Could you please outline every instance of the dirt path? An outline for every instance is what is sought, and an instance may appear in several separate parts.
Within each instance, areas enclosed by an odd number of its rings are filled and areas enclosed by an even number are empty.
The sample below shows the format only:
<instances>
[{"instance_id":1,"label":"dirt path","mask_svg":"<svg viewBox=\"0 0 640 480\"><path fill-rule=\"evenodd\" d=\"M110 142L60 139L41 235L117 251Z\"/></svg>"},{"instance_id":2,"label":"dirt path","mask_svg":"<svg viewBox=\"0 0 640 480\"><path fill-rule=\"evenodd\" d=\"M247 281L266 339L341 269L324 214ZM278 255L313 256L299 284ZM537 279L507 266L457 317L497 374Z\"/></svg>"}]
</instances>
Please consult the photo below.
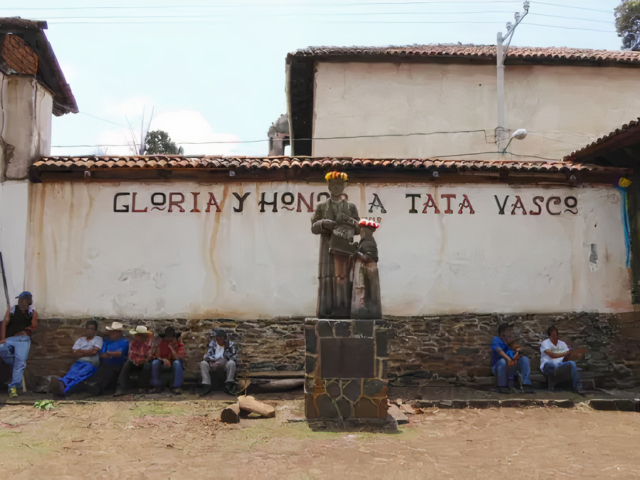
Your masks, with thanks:
<instances>
[{"instance_id":1,"label":"dirt path","mask_svg":"<svg viewBox=\"0 0 640 480\"><path fill-rule=\"evenodd\" d=\"M0 470L6 478L193 478L291 479L358 478L538 478L549 477L574 478L640 478L640 454L637 449L640 436L640 416L636 413L590 411L587 407L572 409L431 410L422 415L412 416L410 424L401 426L401 434L311 432L305 423L287 423L287 418L301 415L301 401L279 401L276 419L246 419L237 425L224 425L217 420L224 403L211 401L188 402L119 402L59 405L50 412L42 412L28 406L7 406L0 409Z\"/></svg>"}]
</instances>

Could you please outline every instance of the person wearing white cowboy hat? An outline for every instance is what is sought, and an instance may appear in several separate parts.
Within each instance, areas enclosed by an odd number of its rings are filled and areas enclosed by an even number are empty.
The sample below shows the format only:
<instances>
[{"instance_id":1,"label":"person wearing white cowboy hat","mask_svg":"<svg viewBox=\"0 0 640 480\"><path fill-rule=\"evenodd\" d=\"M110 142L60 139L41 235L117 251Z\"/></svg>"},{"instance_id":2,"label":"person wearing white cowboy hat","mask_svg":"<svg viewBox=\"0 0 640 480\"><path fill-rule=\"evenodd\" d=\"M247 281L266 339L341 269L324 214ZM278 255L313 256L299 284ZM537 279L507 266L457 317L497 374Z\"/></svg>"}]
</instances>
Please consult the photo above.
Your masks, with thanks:
<instances>
[{"instance_id":1,"label":"person wearing white cowboy hat","mask_svg":"<svg viewBox=\"0 0 640 480\"><path fill-rule=\"evenodd\" d=\"M124 395L127 389L129 376L132 371L140 371L144 368L145 364L152 360L151 343L153 339L153 333L145 326L140 325L129 331L135 338L130 342L129 347L128 358L121 371L118 377L116 389L114 396L119 396Z\"/></svg>"},{"instance_id":2,"label":"person wearing white cowboy hat","mask_svg":"<svg viewBox=\"0 0 640 480\"><path fill-rule=\"evenodd\" d=\"M109 334L109 338L105 339L99 356L102 360L96 372L88 378L74 387L66 393L72 393L86 390L95 395L101 394L104 390L120 373L127 360L129 348L129 341L123 336L123 332L126 328L122 323L114 321L111 325L105 327Z\"/></svg>"}]
</instances>

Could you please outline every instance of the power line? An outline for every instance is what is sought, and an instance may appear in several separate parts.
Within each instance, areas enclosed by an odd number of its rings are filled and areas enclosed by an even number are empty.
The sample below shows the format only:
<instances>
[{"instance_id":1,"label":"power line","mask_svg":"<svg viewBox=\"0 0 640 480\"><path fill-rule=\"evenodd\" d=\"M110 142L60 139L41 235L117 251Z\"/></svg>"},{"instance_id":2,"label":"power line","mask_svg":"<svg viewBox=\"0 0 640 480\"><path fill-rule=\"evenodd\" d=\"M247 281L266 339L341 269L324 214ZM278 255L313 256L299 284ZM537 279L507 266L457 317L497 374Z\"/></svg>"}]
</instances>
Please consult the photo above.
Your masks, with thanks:
<instances>
[{"instance_id":1,"label":"power line","mask_svg":"<svg viewBox=\"0 0 640 480\"><path fill-rule=\"evenodd\" d=\"M593 29L574 27L570 27L555 25L550 25L531 23L525 23L522 25L536 26L540 27L555 28L573 30L589 31L605 33L615 33L615 30L607 30Z\"/></svg>"},{"instance_id":2,"label":"power line","mask_svg":"<svg viewBox=\"0 0 640 480\"><path fill-rule=\"evenodd\" d=\"M426 136L444 134L477 133L481 132L486 134L486 130L482 129L474 130L446 131L418 132L403 134L385 134L365 135L326 137L304 138L296 138L295 141L335 140L347 139L370 138L401 137L422 136ZM177 145L196 145L219 144L235 144L256 143L267 142L270 140L269 139L249 140L223 141L187 142L174 141ZM128 147L131 145L125 144L97 144L95 145L56 145L51 147L58 148L86 148L109 147Z\"/></svg>"},{"instance_id":3,"label":"power line","mask_svg":"<svg viewBox=\"0 0 640 480\"><path fill-rule=\"evenodd\" d=\"M459 11L457 12L369 12L347 13L272 13L258 14L261 18L266 16L273 17L290 17L305 16L309 15L314 17L323 16L338 16L342 17L351 16L386 16L409 15L413 16L420 15L475 15L511 13L507 11ZM111 16L70 16L48 17L48 20L91 20L114 19L140 20L153 19L193 19L202 20L212 18L221 18L221 15L202 15L193 14L189 15L154 15L134 17L121 15ZM532 12L531 15L553 18L576 20L600 23L613 24L613 21L598 20L586 18L544 14L538 14Z\"/></svg>"},{"instance_id":4,"label":"power line","mask_svg":"<svg viewBox=\"0 0 640 480\"><path fill-rule=\"evenodd\" d=\"M132 6L128 5L124 6L90 6L68 7L17 7L3 8L3 10L27 10L31 11L82 10L109 9L117 9L128 10L132 9L145 10L196 8L209 9L216 8L244 8L253 6L269 8L280 7L311 8L342 7L350 7L388 5L392 6L399 5L434 4L446 4L450 5L451 1L421 1L417 2L385 2L347 3L321 3L317 4L277 3L232 4L222 5L176 5ZM482 1L461 1L455 3L462 4L506 4L521 3L519 0L484 0Z\"/></svg>"},{"instance_id":5,"label":"power line","mask_svg":"<svg viewBox=\"0 0 640 480\"><path fill-rule=\"evenodd\" d=\"M417 5L447 4L451 6L451 1L432 1L424 0L423 1L389 2L333 3L304 4L288 3L259 3L215 5L171 5L137 6L125 5L115 6L111 5L103 6L52 7L15 7L3 8L3 10L44 11L75 10L144 10L175 9L189 9L193 8L208 9L215 9L257 7L269 8L278 7L311 8L378 6ZM575 9L605 13L614 13L609 10L597 9L572 5L567 5L534 0L530 3L569 9ZM458 4L500 4L507 5L509 4L522 3L518 0L484 0L482 1L465 1L455 2Z\"/></svg>"},{"instance_id":6,"label":"power line","mask_svg":"<svg viewBox=\"0 0 640 480\"><path fill-rule=\"evenodd\" d=\"M322 24L355 25L362 24L382 24L386 25L405 24L456 24L461 25L470 24L503 25L503 22L495 21L322 21L315 23ZM199 18L195 18L190 21L154 21L146 22L130 21L126 22L112 21L104 22L94 21L84 21L80 22L66 21L55 21L49 23L59 25L153 25L181 24L214 23L209 20ZM615 33L615 30L605 30L584 28L532 23L525 22L523 25L584 31L588 31L606 33ZM225 22L215 22L215 24L221 24Z\"/></svg>"},{"instance_id":7,"label":"power line","mask_svg":"<svg viewBox=\"0 0 640 480\"><path fill-rule=\"evenodd\" d=\"M598 12L603 13L607 13L612 14L614 10L609 10L595 9L586 7L582 7L571 5L565 5L552 3L542 2L535 0L531 3L537 4L564 8L575 9L590 11Z\"/></svg>"},{"instance_id":8,"label":"power line","mask_svg":"<svg viewBox=\"0 0 640 480\"><path fill-rule=\"evenodd\" d=\"M563 16L556 15L542 14L531 12L528 15L556 18L574 20L587 21L591 22L611 24L613 25L615 22L613 21L599 20L583 18L579 17Z\"/></svg>"},{"instance_id":9,"label":"power line","mask_svg":"<svg viewBox=\"0 0 640 480\"><path fill-rule=\"evenodd\" d=\"M100 117L81 111L77 113L79 113L108 123L124 128L128 128L125 126L117 123Z\"/></svg>"},{"instance_id":10,"label":"power line","mask_svg":"<svg viewBox=\"0 0 640 480\"><path fill-rule=\"evenodd\" d=\"M338 17L351 16L408 15L439 15L496 14L511 13L508 11L477 11L461 12L456 12L359 12L355 13L351 12L343 13L284 13L280 12L262 13L255 13L262 18L266 16L273 17L284 17L307 16L317 17L318 16L334 16ZM208 14L204 15L194 14L188 15L148 15L131 17L126 15L108 16L73 16L47 17L48 20L73 19L83 20L86 19L133 19L164 18L173 19L214 18L221 18L221 15L212 15ZM247 16L245 12L238 12L237 15ZM556 17L559 18L574 18L572 17Z\"/></svg>"}]
</instances>

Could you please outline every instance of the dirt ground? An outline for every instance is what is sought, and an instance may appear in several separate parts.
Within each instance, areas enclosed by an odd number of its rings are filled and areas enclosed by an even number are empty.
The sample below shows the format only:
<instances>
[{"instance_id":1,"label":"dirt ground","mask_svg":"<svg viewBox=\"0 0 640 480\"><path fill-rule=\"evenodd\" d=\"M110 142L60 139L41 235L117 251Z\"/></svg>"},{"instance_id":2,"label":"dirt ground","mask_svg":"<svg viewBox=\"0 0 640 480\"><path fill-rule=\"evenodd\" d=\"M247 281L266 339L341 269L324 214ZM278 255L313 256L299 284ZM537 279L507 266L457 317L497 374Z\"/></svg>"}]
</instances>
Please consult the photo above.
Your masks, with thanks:
<instances>
[{"instance_id":1,"label":"dirt ground","mask_svg":"<svg viewBox=\"0 0 640 480\"><path fill-rule=\"evenodd\" d=\"M400 433L312 432L305 422L298 421L302 413L302 402L298 400L273 401L278 415L273 419L243 419L239 425L225 425L217 420L225 402L200 400L176 402L121 401L71 404L59 404L47 413L26 405L4 406L0 409L0 469L5 478L173 478L261 479L406 478L640 478L640 417L637 413L592 411L587 406L570 409L544 408L472 410L427 410L424 414L410 416L410 424L400 425Z\"/></svg>"}]
</instances>

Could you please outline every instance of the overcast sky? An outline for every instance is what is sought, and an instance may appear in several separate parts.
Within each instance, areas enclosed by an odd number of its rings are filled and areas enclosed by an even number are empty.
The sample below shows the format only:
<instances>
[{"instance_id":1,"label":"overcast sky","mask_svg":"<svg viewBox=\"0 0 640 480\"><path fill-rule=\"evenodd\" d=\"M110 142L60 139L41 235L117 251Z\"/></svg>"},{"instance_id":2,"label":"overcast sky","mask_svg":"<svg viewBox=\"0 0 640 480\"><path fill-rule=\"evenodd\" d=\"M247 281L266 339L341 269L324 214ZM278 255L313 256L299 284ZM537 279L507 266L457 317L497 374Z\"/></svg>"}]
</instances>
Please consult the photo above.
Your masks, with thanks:
<instances>
[{"instance_id":1,"label":"overcast sky","mask_svg":"<svg viewBox=\"0 0 640 480\"><path fill-rule=\"evenodd\" d=\"M267 142L194 145L185 142L219 142L265 140L269 125L285 112L285 54L305 46L332 45L341 46L362 45L373 46L442 43L495 44L496 35L522 6L522 1L467 1L333 0L319 1L265 0L259 1L145 0L54 1L2 0L1 15L49 21L48 37L77 100L81 114L53 118L53 154L95 154L99 145L128 145L128 121L139 131L144 107L147 116L155 109L151 129L165 129L187 154L267 155ZM619 0L549 0L545 2L531 1L530 14L516 31L512 45L533 46L559 46L619 50L620 40L615 33L613 11ZM107 154L130 154L128 146L102 146ZM74 149L71 145L89 145Z\"/></svg>"}]
</instances>

